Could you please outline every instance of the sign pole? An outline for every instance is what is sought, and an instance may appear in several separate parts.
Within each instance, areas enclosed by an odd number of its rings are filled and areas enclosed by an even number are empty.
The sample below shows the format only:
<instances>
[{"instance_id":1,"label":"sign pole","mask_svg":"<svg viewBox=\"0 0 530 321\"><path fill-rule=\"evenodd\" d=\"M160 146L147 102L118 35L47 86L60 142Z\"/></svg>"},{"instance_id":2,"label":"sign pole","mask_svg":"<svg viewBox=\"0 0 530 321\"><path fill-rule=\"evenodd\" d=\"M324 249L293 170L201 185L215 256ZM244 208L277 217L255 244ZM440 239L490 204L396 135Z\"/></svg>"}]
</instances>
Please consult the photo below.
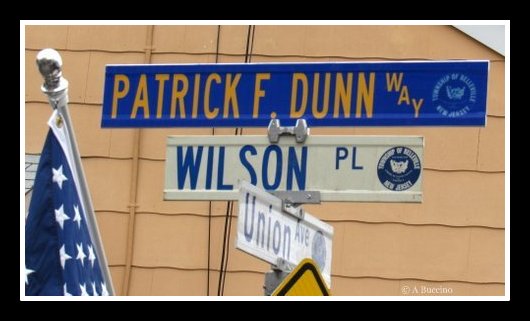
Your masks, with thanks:
<instances>
[{"instance_id":1,"label":"sign pole","mask_svg":"<svg viewBox=\"0 0 530 321\"><path fill-rule=\"evenodd\" d=\"M270 193L282 200L282 211L293 216L300 220L304 218L304 212L301 204L307 203L320 204L320 193L317 191L279 191ZM278 143L281 135L290 135L295 137L297 143L303 144L310 132L310 130L305 119L297 119L295 126L287 127L280 126L280 119L271 119L268 128L268 138L270 143L274 144ZM293 270L293 266L279 257L277 263L271 265L271 270L265 273L264 287L264 296L271 296L275 290L289 274Z\"/></svg>"},{"instance_id":2,"label":"sign pole","mask_svg":"<svg viewBox=\"0 0 530 321\"><path fill-rule=\"evenodd\" d=\"M289 274L289 271L285 271L280 269L275 265L271 265L271 270L265 273L264 294L266 296L271 296L272 294L282 282Z\"/></svg>"},{"instance_id":3,"label":"sign pole","mask_svg":"<svg viewBox=\"0 0 530 321\"><path fill-rule=\"evenodd\" d=\"M49 102L53 109L57 109L62 116L65 123L68 135L70 139L72 153L75 168L78 174L79 180L79 186L82 204L86 217L88 230L92 240L108 290L110 296L115 294L111 276L100 236L92 203L81 160L79 151L68 107L68 81L62 75L62 60L58 52L53 49L44 49L39 52L37 56L37 64L40 72L44 79L44 83L41 88L42 92L48 96Z\"/></svg>"}]
</instances>

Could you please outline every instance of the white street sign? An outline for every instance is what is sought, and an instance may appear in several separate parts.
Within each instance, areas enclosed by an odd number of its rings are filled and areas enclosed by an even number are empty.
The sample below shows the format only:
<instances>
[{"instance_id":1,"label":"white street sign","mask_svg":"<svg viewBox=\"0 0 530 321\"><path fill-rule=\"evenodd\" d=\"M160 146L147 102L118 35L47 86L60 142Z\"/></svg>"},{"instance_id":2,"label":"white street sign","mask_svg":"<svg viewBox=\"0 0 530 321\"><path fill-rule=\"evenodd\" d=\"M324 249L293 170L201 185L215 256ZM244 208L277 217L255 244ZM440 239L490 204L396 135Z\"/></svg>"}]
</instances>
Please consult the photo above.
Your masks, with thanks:
<instances>
[{"instance_id":1,"label":"white street sign","mask_svg":"<svg viewBox=\"0 0 530 321\"><path fill-rule=\"evenodd\" d=\"M282 203L280 199L242 180L239 191L239 209L236 247L271 264L277 264L278 257L295 266L305 258L311 258L318 264L324 278L330 287L331 283L331 269L332 247L333 227L306 213L302 220L282 211Z\"/></svg>"},{"instance_id":2,"label":"white street sign","mask_svg":"<svg viewBox=\"0 0 530 321\"><path fill-rule=\"evenodd\" d=\"M296 143L293 136L281 137L279 144L270 144L266 136L169 136L167 142L165 187L164 192L164 200L236 200L238 196L237 184L238 180L245 180L262 189L269 191L319 191L322 201L412 202L422 202L422 191L423 137L413 136L309 136L303 144Z\"/></svg>"}]
</instances>

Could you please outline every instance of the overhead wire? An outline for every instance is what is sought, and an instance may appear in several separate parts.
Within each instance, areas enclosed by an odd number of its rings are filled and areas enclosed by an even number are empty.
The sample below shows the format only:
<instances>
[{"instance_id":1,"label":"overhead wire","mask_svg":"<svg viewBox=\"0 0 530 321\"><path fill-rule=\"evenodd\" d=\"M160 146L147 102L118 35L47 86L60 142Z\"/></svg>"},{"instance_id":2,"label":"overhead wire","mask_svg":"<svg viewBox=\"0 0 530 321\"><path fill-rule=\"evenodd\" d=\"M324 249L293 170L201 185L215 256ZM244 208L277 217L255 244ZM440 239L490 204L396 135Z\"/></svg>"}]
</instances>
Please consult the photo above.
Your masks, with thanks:
<instances>
[{"instance_id":1,"label":"overhead wire","mask_svg":"<svg viewBox=\"0 0 530 321\"><path fill-rule=\"evenodd\" d=\"M218 295L224 295L224 291L229 258L231 226L233 215L234 206L233 201L227 201L227 207L225 221L225 225L223 239L223 245L220 271L218 289ZM245 54L245 63L250 63L252 58L252 51L253 47L255 26L249 25L247 33L247 38ZM235 128L235 135L243 135L243 128Z\"/></svg>"},{"instance_id":2,"label":"overhead wire","mask_svg":"<svg viewBox=\"0 0 530 321\"><path fill-rule=\"evenodd\" d=\"M206 292L208 297L210 294L210 282L211 260L211 234L212 212L212 201L209 201L208 222L208 246L207 269L207 287ZM220 39L221 25L218 25L217 30L217 38L215 58L216 65L219 61L219 49ZM212 127L212 135L215 135L215 127Z\"/></svg>"}]
</instances>

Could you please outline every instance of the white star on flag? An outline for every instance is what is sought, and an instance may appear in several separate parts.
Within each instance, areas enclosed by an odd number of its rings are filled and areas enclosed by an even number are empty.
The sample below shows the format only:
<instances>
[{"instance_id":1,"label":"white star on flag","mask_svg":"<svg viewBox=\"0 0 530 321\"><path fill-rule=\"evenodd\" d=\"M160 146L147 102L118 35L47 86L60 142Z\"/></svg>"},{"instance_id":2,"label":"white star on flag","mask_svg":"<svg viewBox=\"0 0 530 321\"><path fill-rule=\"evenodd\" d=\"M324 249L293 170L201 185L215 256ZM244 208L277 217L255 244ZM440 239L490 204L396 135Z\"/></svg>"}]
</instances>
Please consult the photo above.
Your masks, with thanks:
<instances>
[{"instance_id":1,"label":"white star on flag","mask_svg":"<svg viewBox=\"0 0 530 321\"><path fill-rule=\"evenodd\" d=\"M101 296L109 296L109 294L107 290L105 282L102 282L101 285Z\"/></svg>"},{"instance_id":2,"label":"white star on flag","mask_svg":"<svg viewBox=\"0 0 530 321\"><path fill-rule=\"evenodd\" d=\"M85 284L81 285L83 284L79 284L81 293L81 296L89 296L89 295L86 289L86 285Z\"/></svg>"},{"instance_id":3,"label":"white star on flag","mask_svg":"<svg viewBox=\"0 0 530 321\"><path fill-rule=\"evenodd\" d=\"M96 286L95 282L92 282L93 296L99 296L97 292Z\"/></svg>"},{"instance_id":4,"label":"white star on flag","mask_svg":"<svg viewBox=\"0 0 530 321\"><path fill-rule=\"evenodd\" d=\"M76 222L77 222L78 226L79 230L81 226L81 221L82 219L79 211L79 207L76 205L74 205L74 209L75 215L73 221Z\"/></svg>"},{"instance_id":5,"label":"white star on flag","mask_svg":"<svg viewBox=\"0 0 530 321\"><path fill-rule=\"evenodd\" d=\"M61 228L62 229L63 229L64 221L70 219L70 217L65 214L64 211L64 205L61 205L61 206L59 209L55 210L55 218L56 220L59 224Z\"/></svg>"},{"instance_id":6,"label":"white star on flag","mask_svg":"<svg viewBox=\"0 0 530 321\"><path fill-rule=\"evenodd\" d=\"M94 263L96 259L96 257L94 253L93 248L91 245L88 245L88 249L89 253L88 258L91 262L92 267L94 267Z\"/></svg>"},{"instance_id":7,"label":"white star on flag","mask_svg":"<svg viewBox=\"0 0 530 321\"><path fill-rule=\"evenodd\" d=\"M61 265L64 271L65 265L65 261L72 258L65 252L65 246L64 243L60 250L60 257Z\"/></svg>"},{"instance_id":8,"label":"white star on flag","mask_svg":"<svg viewBox=\"0 0 530 321\"><path fill-rule=\"evenodd\" d=\"M63 175L63 170L62 165L57 169L52 168L53 175L52 179L54 183L55 181L59 186L61 190L63 181L68 180L66 176Z\"/></svg>"},{"instance_id":9,"label":"white star on flag","mask_svg":"<svg viewBox=\"0 0 530 321\"><path fill-rule=\"evenodd\" d=\"M67 286L65 282L64 287L64 296L72 296L72 294L68 293L67 290Z\"/></svg>"},{"instance_id":10,"label":"white star on flag","mask_svg":"<svg viewBox=\"0 0 530 321\"><path fill-rule=\"evenodd\" d=\"M25 270L25 283L28 284L28 275L36 271L29 269L26 267Z\"/></svg>"},{"instance_id":11,"label":"white star on flag","mask_svg":"<svg viewBox=\"0 0 530 321\"><path fill-rule=\"evenodd\" d=\"M76 244L76 245L78 252L76 259L81 260L81 263L84 267L84 260L86 257L86 256L83 250L82 243L78 243L80 244Z\"/></svg>"}]
</instances>

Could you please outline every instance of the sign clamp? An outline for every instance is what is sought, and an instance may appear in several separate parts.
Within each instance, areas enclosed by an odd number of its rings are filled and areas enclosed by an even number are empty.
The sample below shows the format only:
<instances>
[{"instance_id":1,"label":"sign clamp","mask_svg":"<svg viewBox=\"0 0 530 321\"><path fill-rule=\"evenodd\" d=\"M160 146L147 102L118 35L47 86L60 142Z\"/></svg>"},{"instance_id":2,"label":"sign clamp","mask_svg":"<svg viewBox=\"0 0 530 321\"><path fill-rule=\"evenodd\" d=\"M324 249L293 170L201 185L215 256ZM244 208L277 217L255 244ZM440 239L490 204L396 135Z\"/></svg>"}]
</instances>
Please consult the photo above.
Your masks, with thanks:
<instances>
[{"instance_id":1,"label":"sign clamp","mask_svg":"<svg viewBox=\"0 0 530 321\"><path fill-rule=\"evenodd\" d=\"M271 143L278 143L281 135L294 135L297 143L303 143L306 139L310 132L305 119L297 119L295 126L280 126L280 119L271 119L271 120L268 126L268 138Z\"/></svg>"}]
</instances>

